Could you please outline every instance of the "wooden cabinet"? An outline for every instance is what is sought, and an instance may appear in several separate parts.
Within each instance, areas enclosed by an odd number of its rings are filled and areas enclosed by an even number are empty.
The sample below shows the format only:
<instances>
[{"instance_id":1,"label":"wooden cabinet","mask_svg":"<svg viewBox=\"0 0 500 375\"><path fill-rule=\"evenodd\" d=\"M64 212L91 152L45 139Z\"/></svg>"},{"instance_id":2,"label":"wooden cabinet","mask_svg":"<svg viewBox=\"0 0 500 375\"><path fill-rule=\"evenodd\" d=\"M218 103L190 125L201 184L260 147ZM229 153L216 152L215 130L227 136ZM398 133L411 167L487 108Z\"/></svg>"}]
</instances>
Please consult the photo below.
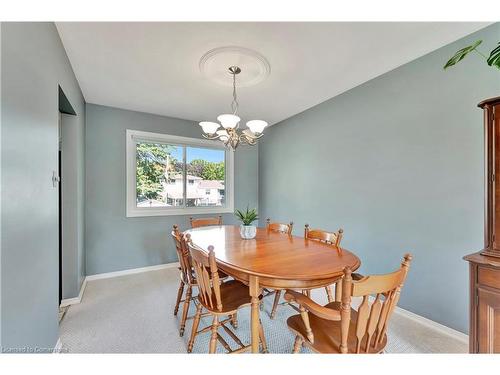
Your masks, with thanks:
<instances>
[{"instance_id":1,"label":"wooden cabinet","mask_svg":"<svg viewBox=\"0 0 500 375\"><path fill-rule=\"evenodd\" d=\"M470 314L469 351L472 353L500 353L500 258L495 257L485 256L480 253L476 253L464 257L470 263Z\"/></svg>"},{"instance_id":2,"label":"wooden cabinet","mask_svg":"<svg viewBox=\"0 0 500 375\"><path fill-rule=\"evenodd\" d=\"M485 140L484 144L485 150L485 172L484 176L485 180L485 242L484 248L481 254L489 256L500 257L500 175L496 171L500 172L500 97L482 101L479 105L483 110L484 114L484 130Z\"/></svg>"},{"instance_id":3,"label":"wooden cabinet","mask_svg":"<svg viewBox=\"0 0 500 375\"><path fill-rule=\"evenodd\" d=\"M485 193L484 248L480 252L468 255L463 258L470 263L470 313L469 352L474 353L500 353L500 97L483 101L478 106L483 109L484 114L485 158L485 171L484 175Z\"/></svg>"},{"instance_id":4,"label":"wooden cabinet","mask_svg":"<svg viewBox=\"0 0 500 375\"><path fill-rule=\"evenodd\" d=\"M498 290L494 291L480 287L477 290L478 295L477 318L478 328L478 332L484 332L487 334L482 334L478 336L478 353L500 353L500 295Z\"/></svg>"}]
</instances>

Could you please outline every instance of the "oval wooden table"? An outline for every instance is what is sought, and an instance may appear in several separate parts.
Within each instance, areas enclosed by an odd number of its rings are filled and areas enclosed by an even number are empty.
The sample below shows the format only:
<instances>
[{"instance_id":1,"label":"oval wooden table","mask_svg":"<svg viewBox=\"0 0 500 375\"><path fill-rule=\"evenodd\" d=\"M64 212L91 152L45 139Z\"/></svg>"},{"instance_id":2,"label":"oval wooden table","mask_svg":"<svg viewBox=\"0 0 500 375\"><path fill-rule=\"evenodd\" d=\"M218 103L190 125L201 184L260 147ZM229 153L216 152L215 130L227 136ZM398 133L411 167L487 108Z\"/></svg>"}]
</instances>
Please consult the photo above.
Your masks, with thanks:
<instances>
[{"instance_id":1,"label":"oval wooden table","mask_svg":"<svg viewBox=\"0 0 500 375\"><path fill-rule=\"evenodd\" d=\"M252 352L257 353L259 349L258 323L259 319L259 296L264 286L273 289L312 289L332 285L343 273L344 267L349 266L353 271L360 267L360 261L357 256L345 249L337 249L329 245L316 241L280 233L269 232L264 228L257 228L257 234L255 239L249 240L242 240L239 233L239 226L223 225L219 226L202 227L187 230L194 245L206 251L210 245L214 246L215 255L219 268L229 275L249 286L249 293L251 297L251 324Z\"/></svg>"}]
</instances>

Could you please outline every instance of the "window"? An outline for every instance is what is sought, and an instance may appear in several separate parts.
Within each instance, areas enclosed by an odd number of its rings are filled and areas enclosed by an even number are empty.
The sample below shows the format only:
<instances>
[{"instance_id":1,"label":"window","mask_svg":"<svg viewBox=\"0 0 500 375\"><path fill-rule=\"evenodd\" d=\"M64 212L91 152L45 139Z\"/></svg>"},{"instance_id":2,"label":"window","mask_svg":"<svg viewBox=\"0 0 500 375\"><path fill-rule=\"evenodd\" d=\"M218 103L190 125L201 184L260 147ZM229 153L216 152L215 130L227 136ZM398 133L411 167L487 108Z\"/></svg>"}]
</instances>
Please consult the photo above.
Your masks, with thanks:
<instances>
[{"instance_id":1,"label":"window","mask_svg":"<svg viewBox=\"0 0 500 375\"><path fill-rule=\"evenodd\" d=\"M132 130L127 130L127 217L233 212L233 153L215 142L201 139L180 137ZM218 193L212 194L212 190Z\"/></svg>"}]
</instances>

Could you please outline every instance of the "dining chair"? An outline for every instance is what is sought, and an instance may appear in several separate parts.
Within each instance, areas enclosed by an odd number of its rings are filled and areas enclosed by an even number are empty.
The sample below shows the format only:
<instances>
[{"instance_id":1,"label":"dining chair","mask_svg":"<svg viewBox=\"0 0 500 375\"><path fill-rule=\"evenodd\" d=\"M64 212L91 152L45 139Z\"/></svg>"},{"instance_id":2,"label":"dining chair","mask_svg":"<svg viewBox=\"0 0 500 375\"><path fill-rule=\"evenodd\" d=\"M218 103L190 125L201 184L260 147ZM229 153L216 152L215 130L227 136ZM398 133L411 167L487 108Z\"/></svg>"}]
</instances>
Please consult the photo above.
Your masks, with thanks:
<instances>
[{"instance_id":1,"label":"dining chair","mask_svg":"<svg viewBox=\"0 0 500 375\"><path fill-rule=\"evenodd\" d=\"M219 215L218 217L210 217L194 219L193 217L190 217L190 220L191 228L195 228L205 226L222 225L222 216Z\"/></svg>"},{"instance_id":2,"label":"dining chair","mask_svg":"<svg viewBox=\"0 0 500 375\"><path fill-rule=\"evenodd\" d=\"M329 232L319 229L310 229L309 224L305 224L304 233L304 238L313 240L325 243L332 246L335 250L341 253L342 251L340 244L343 237L343 229L341 228L336 232ZM341 285L342 281L340 279L336 284L336 292L334 297L331 286L326 286L325 289L329 303L336 301L340 301L340 297ZM305 294L309 296L309 291Z\"/></svg>"},{"instance_id":3,"label":"dining chair","mask_svg":"<svg viewBox=\"0 0 500 375\"><path fill-rule=\"evenodd\" d=\"M251 304L251 298L249 294L248 286L236 280L223 281L220 279L213 246L208 246L208 253L194 246L188 233L186 236L186 241L191 257L193 266L198 283L199 292L198 297L199 302L194 319L191 335L188 345L188 352L191 352L194 344L195 337L199 334L210 331L211 335L209 346L209 353L216 353L217 340L219 341L229 353L238 353L250 350L252 345L244 345L236 335L226 324L232 321L232 317L236 314L238 310ZM213 318L211 326L208 326L198 331L198 328L203 309L206 309ZM239 347L233 350L225 340L218 332L221 326L224 330ZM267 346L262 325L259 320L259 337L262 350L267 352ZM226 315L227 319L220 319Z\"/></svg>"},{"instance_id":4,"label":"dining chair","mask_svg":"<svg viewBox=\"0 0 500 375\"><path fill-rule=\"evenodd\" d=\"M288 318L287 323L288 327L296 336L292 353L298 353L302 346L307 346L316 352L325 353L382 353L387 345L387 331L390 318L398 302L400 294L407 275L412 258L411 254L406 254L399 269L389 274L366 276L357 281L352 279L350 267L346 267L344 271L341 302L334 302L321 306L303 294L292 290L286 290L285 299L299 304L301 313ZM351 303L354 296L363 299L357 310L353 309Z\"/></svg>"},{"instance_id":5,"label":"dining chair","mask_svg":"<svg viewBox=\"0 0 500 375\"><path fill-rule=\"evenodd\" d=\"M266 227L268 231L282 233L290 235L292 234L293 226L293 222L288 223L290 224L286 224L275 222L271 222L269 217L266 220Z\"/></svg>"},{"instance_id":6,"label":"dining chair","mask_svg":"<svg viewBox=\"0 0 500 375\"><path fill-rule=\"evenodd\" d=\"M180 278L180 283L177 294L176 303L174 309L174 315L176 317L181 303L183 304L179 333L181 337L184 335L186 322L188 319L188 314L191 302L196 303L197 298L193 294L193 288L198 286L197 280L194 274L188 248L187 248L184 237L182 232L180 232L177 225L173 225L173 229L171 233L175 246L179 262ZM219 278L223 279L227 278L227 274L219 273ZM182 299L184 291L184 289L187 286L185 297L186 298ZM234 317L233 324L237 324L236 317Z\"/></svg>"},{"instance_id":7,"label":"dining chair","mask_svg":"<svg viewBox=\"0 0 500 375\"><path fill-rule=\"evenodd\" d=\"M181 302L183 302L183 309L180 326L179 335L183 336L189 308L192 297L192 288L196 285L196 281L193 275L191 261L188 250L185 245L183 234L179 230L177 225L173 225L173 229L171 233L175 246L180 266L179 268L180 272L180 283L173 315L176 316ZM182 298L185 286L187 286L186 295L184 301Z\"/></svg>"},{"instance_id":8,"label":"dining chair","mask_svg":"<svg viewBox=\"0 0 500 375\"><path fill-rule=\"evenodd\" d=\"M293 221L287 224L275 222L271 222L270 218L266 218L266 227L268 232L274 232L286 234L291 236L293 229ZM274 320L278 306L281 295L281 290L273 290L265 289L264 292L265 292L264 297L274 294L275 295L271 312L270 318Z\"/></svg>"}]
</instances>

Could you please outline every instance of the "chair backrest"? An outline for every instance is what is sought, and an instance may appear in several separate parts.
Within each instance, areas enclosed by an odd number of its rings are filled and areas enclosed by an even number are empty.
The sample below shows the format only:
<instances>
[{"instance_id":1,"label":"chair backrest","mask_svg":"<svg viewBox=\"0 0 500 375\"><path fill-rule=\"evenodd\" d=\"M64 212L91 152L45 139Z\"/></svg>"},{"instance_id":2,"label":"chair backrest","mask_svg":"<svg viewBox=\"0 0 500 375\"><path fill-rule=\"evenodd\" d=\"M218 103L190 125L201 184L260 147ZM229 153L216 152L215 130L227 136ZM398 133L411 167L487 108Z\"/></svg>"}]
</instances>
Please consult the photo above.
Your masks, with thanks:
<instances>
[{"instance_id":1,"label":"chair backrest","mask_svg":"<svg viewBox=\"0 0 500 375\"><path fill-rule=\"evenodd\" d=\"M220 283L213 245L208 247L208 254L202 250L193 245L189 234L186 234L186 241L191 257L193 268L195 272L199 291L198 297L200 301L206 308L214 310L222 311L222 304L220 288Z\"/></svg>"},{"instance_id":2,"label":"chair backrest","mask_svg":"<svg viewBox=\"0 0 500 375\"><path fill-rule=\"evenodd\" d=\"M351 271L348 267L344 271L344 276L342 282L341 325L341 352L347 353L347 344L349 329L351 322L351 297L362 297L362 301L358 309L355 331L356 335L356 353L366 353L370 351L370 346L375 347L381 343L386 333L389 320L398 302L401 290L406 278L412 258L411 254L406 254L402 262L400 269L392 273L381 275L375 275L367 276L358 281L353 281L351 275Z\"/></svg>"},{"instance_id":3,"label":"chair backrest","mask_svg":"<svg viewBox=\"0 0 500 375\"><path fill-rule=\"evenodd\" d=\"M186 245L183 233L179 231L178 226L173 224L173 229L171 233L175 245L183 280L186 283L193 281L192 278L192 269L191 260L188 249Z\"/></svg>"},{"instance_id":4,"label":"chair backrest","mask_svg":"<svg viewBox=\"0 0 500 375\"><path fill-rule=\"evenodd\" d=\"M222 216L217 216L219 217L211 217L195 219L191 216L190 219L191 227L194 228L205 226L220 225L222 225Z\"/></svg>"},{"instance_id":5,"label":"chair backrest","mask_svg":"<svg viewBox=\"0 0 500 375\"><path fill-rule=\"evenodd\" d=\"M272 224L269 218L266 221L267 224L266 227L268 231L283 233L290 235L292 234L293 226L293 221L288 224L278 223L273 222Z\"/></svg>"},{"instance_id":6,"label":"chair backrest","mask_svg":"<svg viewBox=\"0 0 500 375\"><path fill-rule=\"evenodd\" d=\"M332 245L339 247L341 241L343 237L343 229L340 228L337 232L329 232L318 229L310 229L309 224L305 224L304 238L316 240Z\"/></svg>"}]
</instances>

